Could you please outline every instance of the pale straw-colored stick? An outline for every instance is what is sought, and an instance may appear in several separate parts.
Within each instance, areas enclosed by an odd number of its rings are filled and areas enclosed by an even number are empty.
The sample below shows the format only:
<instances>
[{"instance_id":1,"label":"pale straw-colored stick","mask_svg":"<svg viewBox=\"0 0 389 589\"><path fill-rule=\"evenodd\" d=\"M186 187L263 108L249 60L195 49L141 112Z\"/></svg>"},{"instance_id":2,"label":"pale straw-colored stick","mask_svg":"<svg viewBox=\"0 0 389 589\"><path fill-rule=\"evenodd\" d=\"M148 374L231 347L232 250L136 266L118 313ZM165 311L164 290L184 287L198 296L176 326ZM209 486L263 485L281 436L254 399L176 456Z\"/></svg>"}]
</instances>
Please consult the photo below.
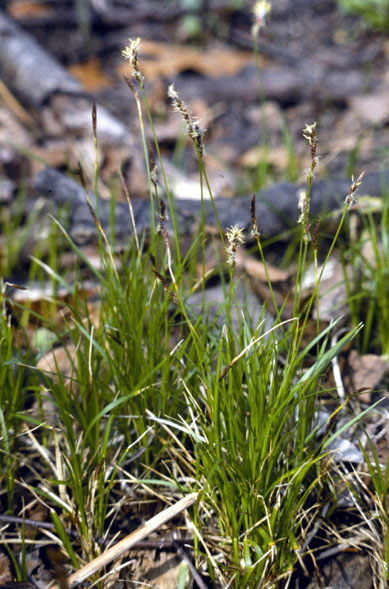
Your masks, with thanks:
<instances>
[{"instance_id":1,"label":"pale straw-colored stick","mask_svg":"<svg viewBox=\"0 0 389 589\"><path fill-rule=\"evenodd\" d=\"M183 498L151 519L143 525L113 546L89 563L68 577L64 581L64 586L70 589L77 586L99 570L114 560L118 559L120 556L157 529L184 510L191 506L197 499L198 493L192 493Z\"/></svg>"}]
</instances>

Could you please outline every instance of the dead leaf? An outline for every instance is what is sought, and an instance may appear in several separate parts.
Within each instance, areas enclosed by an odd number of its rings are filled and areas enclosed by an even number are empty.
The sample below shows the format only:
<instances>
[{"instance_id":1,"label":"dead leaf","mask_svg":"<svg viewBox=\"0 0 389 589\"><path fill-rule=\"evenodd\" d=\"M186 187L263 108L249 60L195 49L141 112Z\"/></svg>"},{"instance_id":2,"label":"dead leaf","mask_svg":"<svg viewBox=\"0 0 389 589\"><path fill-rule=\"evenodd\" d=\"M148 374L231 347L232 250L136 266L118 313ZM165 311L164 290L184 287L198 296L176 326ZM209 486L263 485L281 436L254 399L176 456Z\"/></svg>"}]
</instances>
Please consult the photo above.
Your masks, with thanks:
<instances>
[{"instance_id":1,"label":"dead leaf","mask_svg":"<svg viewBox=\"0 0 389 589\"><path fill-rule=\"evenodd\" d=\"M37 522L43 522L47 521L48 515L48 509L42 502L38 502L34 504L30 504L29 508L26 511L27 518ZM26 526L25 531L25 537L30 539L34 539L36 535L36 528L32 526Z\"/></svg>"},{"instance_id":2,"label":"dead leaf","mask_svg":"<svg viewBox=\"0 0 389 589\"><path fill-rule=\"evenodd\" d=\"M242 265L249 277L264 282L268 282L265 270L264 264L260 261L253 257L241 252L238 249L238 258L237 263ZM282 282L287 282L290 277L290 273L287 271L268 264L267 265L267 270L270 281L272 284Z\"/></svg>"},{"instance_id":3,"label":"dead leaf","mask_svg":"<svg viewBox=\"0 0 389 589\"><path fill-rule=\"evenodd\" d=\"M68 67L68 71L81 82L86 91L93 92L103 90L113 85L113 80L102 70L100 61L95 57L91 57L85 62Z\"/></svg>"},{"instance_id":4,"label":"dead leaf","mask_svg":"<svg viewBox=\"0 0 389 589\"><path fill-rule=\"evenodd\" d=\"M0 585L3 585L11 582L12 581L12 577L10 569L10 565L8 557L4 554L0 552Z\"/></svg>"},{"instance_id":5,"label":"dead leaf","mask_svg":"<svg viewBox=\"0 0 389 589\"><path fill-rule=\"evenodd\" d=\"M71 343L66 347L60 346L49 351L41 357L37 364L38 369L49 373L50 376L59 373L66 377L70 378L73 373L76 377L76 369L75 365L76 355L76 347Z\"/></svg>"},{"instance_id":6,"label":"dead leaf","mask_svg":"<svg viewBox=\"0 0 389 589\"><path fill-rule=\"evenodd\" d=\"M70 306L74 304L74 296L64 287L59 285L54 293L51 285L48 281L43 284L35 283L24 289L17 288L12 294L12 300L22 305L28 306L31 310L40 315L44 315L47 311L48 305L52 304L54 299L62 302ZM94 284L90 281L84 281L83 286L83 290L78 291L78 295L88 300L95 297L98 293ZM93 303L88 302L88 307L89 317L94 324L97 319L98 314ZM91 256L91 262L98 266L98 256L93 248L85 247L86 254ZM70 311L65 307L58 316L58 324L62 323L63 313L67 314ZM68 258L69 264L74 263L74 258L70 255ZM34 316L30 320L30 325L35 324Z\"/></svg>"},{"instance_id":7,"label":"dead leaf","mask_svg":"<svg viewBox=\"0 0 389 589\"><path fill-rule=\"evenodd\" d=\"M182 560L176 555L169 554L165 552L155 553L149 554L145 552L136 559L132 561L133 568L131 577L133 582L141 589L145 589L150 587L150 581L155 589L176 589Z\"/></svg>"},{"instance_id":8,"label":"dead leaf","mask_svg":"<svg viewBox=\"0 0 389 589\"><path fill-rule=\"evenodd\" d=\"M261 162L265 161L269 163L274 169L283 171L283 170L287 169L289 162L288 150L282 146L277 147L270 150L262 146L254 146L245 152L238 160L239 165L245 168L256 168Z\"/></svg>"},{"instance_id":9,"label":"dead leaf","mask_svg":"<svg viewBox=\"0 0 389 589\"><path fill-rule=\"evenodd\" d=\"M359 355L356 350L352 350L348 357L348 361L350 384L352 388L351 392L359 390L357 389L368 388L373 390L378 388L385 374L389 369L389 362L385 359L383 357L372 354ZM370 401L371 393L370 392L359 394L358 399L363 402L369 403Z\"/></svg>"},{"instance_id":10,"label":"dead leaf","mask_svg":"<svg viewBox=\"0 0 389 589\"><path fill-rule=\"evenodd\" d=\"M15 0L7 6L7 13L12 17L16 19L32 18L36 18L51 15L54 9L49 6L46 2L38 2L25 0L21 0L15 1Z\"/></svg>"},{"instance_id":11,"label":"dead leaf","mask_svg":"<svg viewBox=\"0 0 389 589\"><path fill-rule=\"evenodd\" d=\"M76 348L72 342L66 348L62 346L52 349L41 357L37 364L37 369L46 374L48 378L58 381L58 375L62 375L67 390L78 393L77 378L77 359ZM51 425L57 425L58 421L58 410L49 390L45 389L40 392L40 403L35 402L31 410L31 414L39 418L44 418L45 422Z\"/></svg>"}]
</instances>

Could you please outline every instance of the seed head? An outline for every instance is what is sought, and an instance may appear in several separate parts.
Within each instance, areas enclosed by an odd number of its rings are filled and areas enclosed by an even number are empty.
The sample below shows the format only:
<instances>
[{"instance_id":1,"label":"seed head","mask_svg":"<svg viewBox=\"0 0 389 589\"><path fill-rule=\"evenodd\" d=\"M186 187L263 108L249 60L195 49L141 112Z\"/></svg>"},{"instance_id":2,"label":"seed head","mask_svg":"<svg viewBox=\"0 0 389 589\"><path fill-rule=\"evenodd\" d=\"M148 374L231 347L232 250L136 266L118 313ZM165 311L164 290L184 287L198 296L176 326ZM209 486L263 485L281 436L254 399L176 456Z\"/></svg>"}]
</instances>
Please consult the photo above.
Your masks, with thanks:
<instances>
[{"instance_id":1,"label":"seed head","mask_svg":"<svg viewBox=\"0 0 389 589\"><path fill-rule=\"evenodd\" d=\"M309 199L307 203L307 194L303 189L298 192L299 201L298 199L298 209L300 210L300 214L297 222L304 225L304 241L310 241L311 237L310 233L309 216L308 217L309 209Z\"/></svg>"},{"instance_id":2,"label":"seed head","mask_svg":"<svg viewBox=\"0 0 389 589\"><path fill-rule=\"evenodd\" d=\"M159 171L155 161L153 150L150 142L148 142L147 145L148 152L150 164L150 180L154 186L154 188L156 188L158 179L158 173Z\"/></svg>"},{"instance_id":3,"label":"seed head","mask_svg":"<svg viewBox=\"0 0 389 589\"><path fill-rule=\"evenodd\" d=\"M159 171L157 166L153 166L150 170L150 180L154 186L155 187L156 187L158 180L158 173Z\"/></svg>"},{"instance_id":4,"label":"seed head","mask_svg":"<svg viewBox=\"0 0 389 589\"><path fill-rule=\"evenodd\" d=\"M252 224L252 230L250 234L250 237L258 239L260 238L260 234L257 227L256 212L256 197L254 193L250 205L250 213Z\"/></svg>"},{"instance_id":5,"label":"seed head","mask_svg":"<svg viewBox=\"0 0 389 589\"><path fill-rule=\"evenodd\" d=\"M258 0L255 4L252 11L253 12L254 22L252 28L252 33L253 37L256 37L259 31L262 27L266 25L266 17L270 12L272 7L270 2L266 0Z\"/></svg>"},{"instance_id":6,"label":"seed head","mask_svg":"<svg viewBox=\"0 0 389 589\"><path fill-rule=\"evenodd\" d=\"M173 84L168 87L168 96L172 101L173 107L182 117L186 125L186 132L188 136L193 142L199 151L201 157L204 152L204 140L203 140L205 129L201 126L201 122L197 119L193 119L188 106L179 96L175 89Z\"/></svg>"},{"instance_id":7,"label":"seed head","mask_svg":"<svg viewBox=\"0 0 389 589\"><path fill-rule=\"evenodd\" d=\"M174 87L174 83L168 86L168 96L172 101L173 106L174 110L180 114L184 120L187 125L189 125L191 119L188 106L179 96Z\"/></svg>"},{"instance_id":8,"label":"seed head","mask_svg":"<svg viewBox=\"0 0 389 589\"><path fill-rule=\"evenodd\" d=\"M235 225L226 230L226 236L229 243L229 245L226 249L228 256L227 262L230 266L234 266L236 262L237 248L238 250L239 245L243 244L245 240L244 235L244 229Z\"/></svg>"},{"instance_id":9,"label":"seed head","mask_svg":"<svg viewBox=\"0 0 389 589\"><path fill-rule=\"evenodd\" d=\"M311 147L312 150L316 147L317 139L315 130L316 126L316 122L311 125L306 124L304 129L303 130L303 136L309 143Z\"/></svg>"},{"instance_id":10,"label":"seed head","mask_svg":"<svg viewBox=\"0 0 389 589\"><path fill-rule=\"evenodd\" d=\"M310 169L306 170L306 174L309 179L313 178L315 169L318 164L319 160L318 156L316 155L317 143L318 139L317 138L315 128L316 130L316 122L311 125L306 124L303 130L303 137L307 140L311 147L311 164Z\"/></svg>"},{"instance_id":11,"label":"seed head","mask_svg":"<svg viewBox=\"0 0 389 589\"><path fill-rule=\"evenodd\" d=\"M313 146L315 142L315 134L316 122L311 125L306 124L303 130L303 137L308 141L311 146Z\"/></svg>"},{"instance_id":12,"label":"seed head","mask_svg":"<svg viewBox=\"0 0 389 589\"><path fill-rule=\"evenodd\" d=\"M298 208L300 212L299 218L298 219L298 223L303 223L304 219L306 204L307 195L305 190L300 190L297 195L298 195L299 200L298 201ZM309 203L308 206L307 212L308 214L309 207Z\"/></svg>"},{"instance_id":13,"label":"seed head","mask_svg":"<svg viewBox=\"0 0 389 589\"><path fill-rule=\"evenodd\" d=\"M135 40L129 39L129 45L122 51L122 55L124 59L128 60L132 69L132 75L138 82L140 86L143 86L144 81L144 77L140 70L139 66L138 57L138 53L140 46L140 37Z\"/></svg>"},{"instance_id":14,"label":"seed head","mask_svg":"<svg viewBox=\"0 0 389 589\"><path fill-rule=\"evenodd\" d=\"M355 181L353 175L352 178L352 183L348 194L346 197L345 201L345 205L348 206L352 205L356 200L356 198L355 197L359 187L365 174L364 170Z\"/></svg>"},{"instance_id":15,"label":"seed head","mask_svg":"<svg viewBox=\"0 0 389 589\"><path fill-rule=\"evenodd\" d=\"M320 216L319 216L315 225L312 241L313 241L313 247L316 252L318 248L318 237L320 225L320 220L321 222Z\"/></svg>"}]
</instances>

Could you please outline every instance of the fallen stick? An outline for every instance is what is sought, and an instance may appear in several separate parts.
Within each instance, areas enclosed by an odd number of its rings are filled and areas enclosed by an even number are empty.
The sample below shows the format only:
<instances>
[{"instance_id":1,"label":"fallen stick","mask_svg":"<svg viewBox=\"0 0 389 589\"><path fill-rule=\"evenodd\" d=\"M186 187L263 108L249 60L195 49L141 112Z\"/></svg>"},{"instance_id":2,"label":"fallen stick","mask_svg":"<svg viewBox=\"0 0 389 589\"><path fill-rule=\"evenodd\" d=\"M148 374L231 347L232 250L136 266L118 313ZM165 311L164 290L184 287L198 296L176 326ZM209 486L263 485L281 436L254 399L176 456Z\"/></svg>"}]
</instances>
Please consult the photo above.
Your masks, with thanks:
<instances>
[{"instance_id":1,"label":"fallen stick","mask_svg":"<svg viewBox=\"0 0 389 589\"><path fill-rule=\"evenodd\" d=\"M4 13L0 9L0 37L1 41L0 62L0 76L3 86L3 96L6 91L9 103L10 94L14 101L13 106L15 110L15 100L13 94L22 101L24 107L34 107L40 110L50 105L57 119L64 129L73 132L82 133L87 136L92 133L91 120L92 96L85 92L81 84L28 33ZM132 146L132 140L126 125L102 106L98 105L97 129L99 137L107 144L120 145L128 147ZM22 104L18 108L20 117ZM22 120L29 116L25 113Z\"/></svg>"},{"instance_id":2,"label":"fallen stick","mask_svg":"<svg viewBox=\"0 0 389 589\"><path fill-rule=\"evenodd\" d=\"M70 213L68 232L73 240L79 244L96 241L98 236L96 226L85 203L85 193L81 185L64 174L48 167L42 170L36 177L35 188L38 195L46 197L54 206L54 215L58 208L66 207ZM300 189L307 187L283 181L257 193L256 210L258 229L262 235L274 237L291 228L295 228L299 214L297 203ZM310 201L310 213L314 215L343 209L345 198L350 188L351 179L338 178L333 180L316 180L312 186ZM252 195L229 198L215 198L214 202L217 210L221 227L226 228L235 224L247 230L252 228L250 209ZM201 217L200 200L176 199L176 221L181 235L191 235L196 228ZM389 185L389 168L378 172L367 172L359 191L361 195L380 196ZM131 231L131 221L127 203L117 202L115 210L115 237L120 240L124 239L126 244ZM138 234L150 230L150 211L149 202L143 199L133 198L132 205ZM99 205L100 221L105 231L110 230L110 202L100 198ZM215 216L211 201L204 201L204 215L206 225L215 225ZM90 194L91 200L95 207L95 196Z\"/></svg>"},{"instance_id":3,"label":"fallen stick","mask_svg":"<svg viewBox=\"0 0 389 589\"><path fill-rule=\"evenodd\" d=\"M114 560L118 559L120 556L146 537L151 533L159 528L165 523L195 503L199 493L192 493L183 498L151 519L143 525L86 565L63 580L63 586L72 588L77 586L99 570Z\"/></svg>"}]
</instances>

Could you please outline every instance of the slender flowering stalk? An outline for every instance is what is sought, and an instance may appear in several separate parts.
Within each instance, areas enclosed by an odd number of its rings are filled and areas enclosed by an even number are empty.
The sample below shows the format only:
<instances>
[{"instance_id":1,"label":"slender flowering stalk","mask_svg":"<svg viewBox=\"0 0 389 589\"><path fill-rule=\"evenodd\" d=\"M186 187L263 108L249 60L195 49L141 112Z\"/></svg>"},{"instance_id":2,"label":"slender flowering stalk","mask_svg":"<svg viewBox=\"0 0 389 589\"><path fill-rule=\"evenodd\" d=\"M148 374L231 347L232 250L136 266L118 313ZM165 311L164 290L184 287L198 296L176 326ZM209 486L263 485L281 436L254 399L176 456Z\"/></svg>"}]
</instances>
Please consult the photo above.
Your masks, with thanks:
<instances>
[{"instance_id":1,"label":"slender flowering stalk","mask_svg":"<svg viewBox=\"0 0 389 589\"><path fill-rule=\"evenodd\" d=\"M207 131L201 125L200 121L197 119L193 119L188 106L179 96L174 87L174 85L170 85L168 89L168 96L172 101L174 109L181 115L186 125L186 132L194 144L199 161L200 171L201 208L201 226L204 227L203 185L203 180L205 181L212 204L220 236L224 246L224 236L215 204L210 185L205 169L203 160L204 150L204 133ZM203 248L205 242L203 240Z\"/></svg>"},{"instance_id":2,"label":"slender flowering stalk","mask_svg":"<svg viewBox=\"0 0 389 589\"><path fill-rule=\"evenodd\" d=\"M173 230L175 238L175 247L178 260L181 258L176 220L166 177L162 163L162 159L145 91L144 84L144 77L140 70L138 58L138 53L140 46L140 38L135 40L129 39L129 45L121 52L124 59L128 60L132 69L132 77L138 81L144 104L147 116L153 136L155 146L161 166L161 173L172 217ZM157 210L159 201L157 191L157 167L149 160L147 143L144 128L142 111L139 97L134 86L128 77L124 76L125 81L131 90L135 98L137 106L142 138L145 154L145 159L149 177L151 208L154 212L154 200L151 187L153 185L157 206ZM154 216L152 213L151 219L153 231L154 229Z\"/></svg>"},{"instance_id":3,"label":"slender flowering stalk","mask_svg":"<svg viewBox=\"0 0 389 589\"><path fill-rule=\"evenodd\" d=\"M227 310L227 319L231 324L231 314L232 304L234 304L236 310L238 310L238 302L233 278L233 274L237 258L237 251L240 245L245 242L244 233L244 229L239 227L238 225L234 225L226 230L226 237L229 245L226 247L227 263L230 268L230 275L229 290ZM241 320L238 312L237 314L238 322L241 330ZM232 303L232 298L233 296L234 303Z\"/></svg>"},{"instance_id":4,"label":"slender flowering stalk","mask_svg":"<svg viewBox=\"0 0 389 589\"><path fill-rule=\"evenodd\" d=\"M364 170L356 180L352 179L352 183L348 194L345 200L345 204L341 218L331 244L328 251L324 262L318 275L316 273L316 283L314 295L311 298L306 311L301 333L303 333L305 326L312 304L314 300L318 301L318 288L329 259L336 244L342 227L348 210L355 198L356 192L360 185L365 174ZM317 249L317 244L319 225L315 227L313 244Z\"/></svg>"},{"instance_id":5,"label":"slender flowering stalk","mask_svg":"<svg viewBox=\"0 0 389 589\"><path fill-rule=\"evenodd\" d=\"M252 225L253 228L249 236L256 240L258 248L264 268L267 281L270 291L273 303L277 318L280 316L278 305L275 296L267 265L264 254L260 238L260 233L258 229L256 215L256 198L254 193L250 205L250 213Z\"/></svg>"},{"instance_id":6,"label":"slender flowering stalk","mask_svg":"<svg viewBox=\"0 0 389 589\"><path fill-rule=\"evenodd\" d=\"M264 148L264 156L261 163L258 167L258 180L262 175L262 171L266 173L269 169L269 149L270 145L268 124L266 110L266 98L264 89L262 69L259 48L259 34L261 30L266 24L266 18L271 10L271 2L264 0L259 0L255 2L252 10L253 22L251 29L252 45L258 81L258 89L261 111L261 143Z\"/></svg>"},{"instance_id":7,"label":"slender flowering stalk","mask_svg":"<svg viewBox=\"0 0 389 589\"><path fill-rule=\"evenodd\" d=\"M185 124L186 133L193 143L199 163L199 168L200 176L199 180L200 188L201 218L200 227L204 238L205 219L204 200L204 181L209 193L219 231L220 237L224 247L224 237L222 228L220 222L205 168L203 159L204 153L204 136L205 130L198 119L193 118L188 106L180 97L176 91L173 84L168 87L168 96L171 100L174 108L181 116ZM202 274L205 278L205 240L203 237L201 246L202 250ZM205 298L205 281L203 278L202 283L202 300L201 298L202 311L204 310Z\"/></svg>"},{"instance_id":8,"label":"slender flowering stalk","mask_svg":"<svg viewBox=\"0 0 389 589\"><path fill-rule=\"evenodd\" d=\"M298 258L298 266L296 280L298 287L295 291L294 302L294 313L296 316L300 302L302 287L302 278L304 273L307 254L308 243L311 241L311 234L309 220L309 207L312 183L314 176L314 171L318 163L317 149L316 122L310 125L306 124L303 130L303 136L309 143L311 150L311 166L306 172L308 183L307 191L299 194L299 198L298 207L300 211L298 222L303 225L303 229Z\"/></svg>"},{"instance_id":9,"label":"slender flowering stalk","mask_svg":"<svg viewBox=\"0 0 389 589\"><path fill-rule=\"evenodd\" d=\"M346 196L344 210L335 235L325 261L322 268L319 279L320 280L323 274L325 266L331 254L336 242L345 218L347 212L350 207L355 200L355 196L358 189L362 182L365 172L363 170L356 180L356 182L352 176L352 183L348 195Z\"/></svg>"},{"instance_id":10,"label":"slender flowering stalk","mask_svg":"<svg viewBox=\"0 0 389 589\"><path fill-rule=\"evenodd\" d=\"M308 191L303 196L300 192L300 198L299 202L300 214L299 222L303 224L305 228L305 234L306 238L309 238L309 231L307 231L307 220L309 209L309 204L312 180L314 177L314 171L319 161L317 154L317 145L318 139L316 135L316 121L311 125L306 124L303 130L303 136L308 142L311 148L311 166L306 172L308 183Z\"/></svg>"}]
</instances>

